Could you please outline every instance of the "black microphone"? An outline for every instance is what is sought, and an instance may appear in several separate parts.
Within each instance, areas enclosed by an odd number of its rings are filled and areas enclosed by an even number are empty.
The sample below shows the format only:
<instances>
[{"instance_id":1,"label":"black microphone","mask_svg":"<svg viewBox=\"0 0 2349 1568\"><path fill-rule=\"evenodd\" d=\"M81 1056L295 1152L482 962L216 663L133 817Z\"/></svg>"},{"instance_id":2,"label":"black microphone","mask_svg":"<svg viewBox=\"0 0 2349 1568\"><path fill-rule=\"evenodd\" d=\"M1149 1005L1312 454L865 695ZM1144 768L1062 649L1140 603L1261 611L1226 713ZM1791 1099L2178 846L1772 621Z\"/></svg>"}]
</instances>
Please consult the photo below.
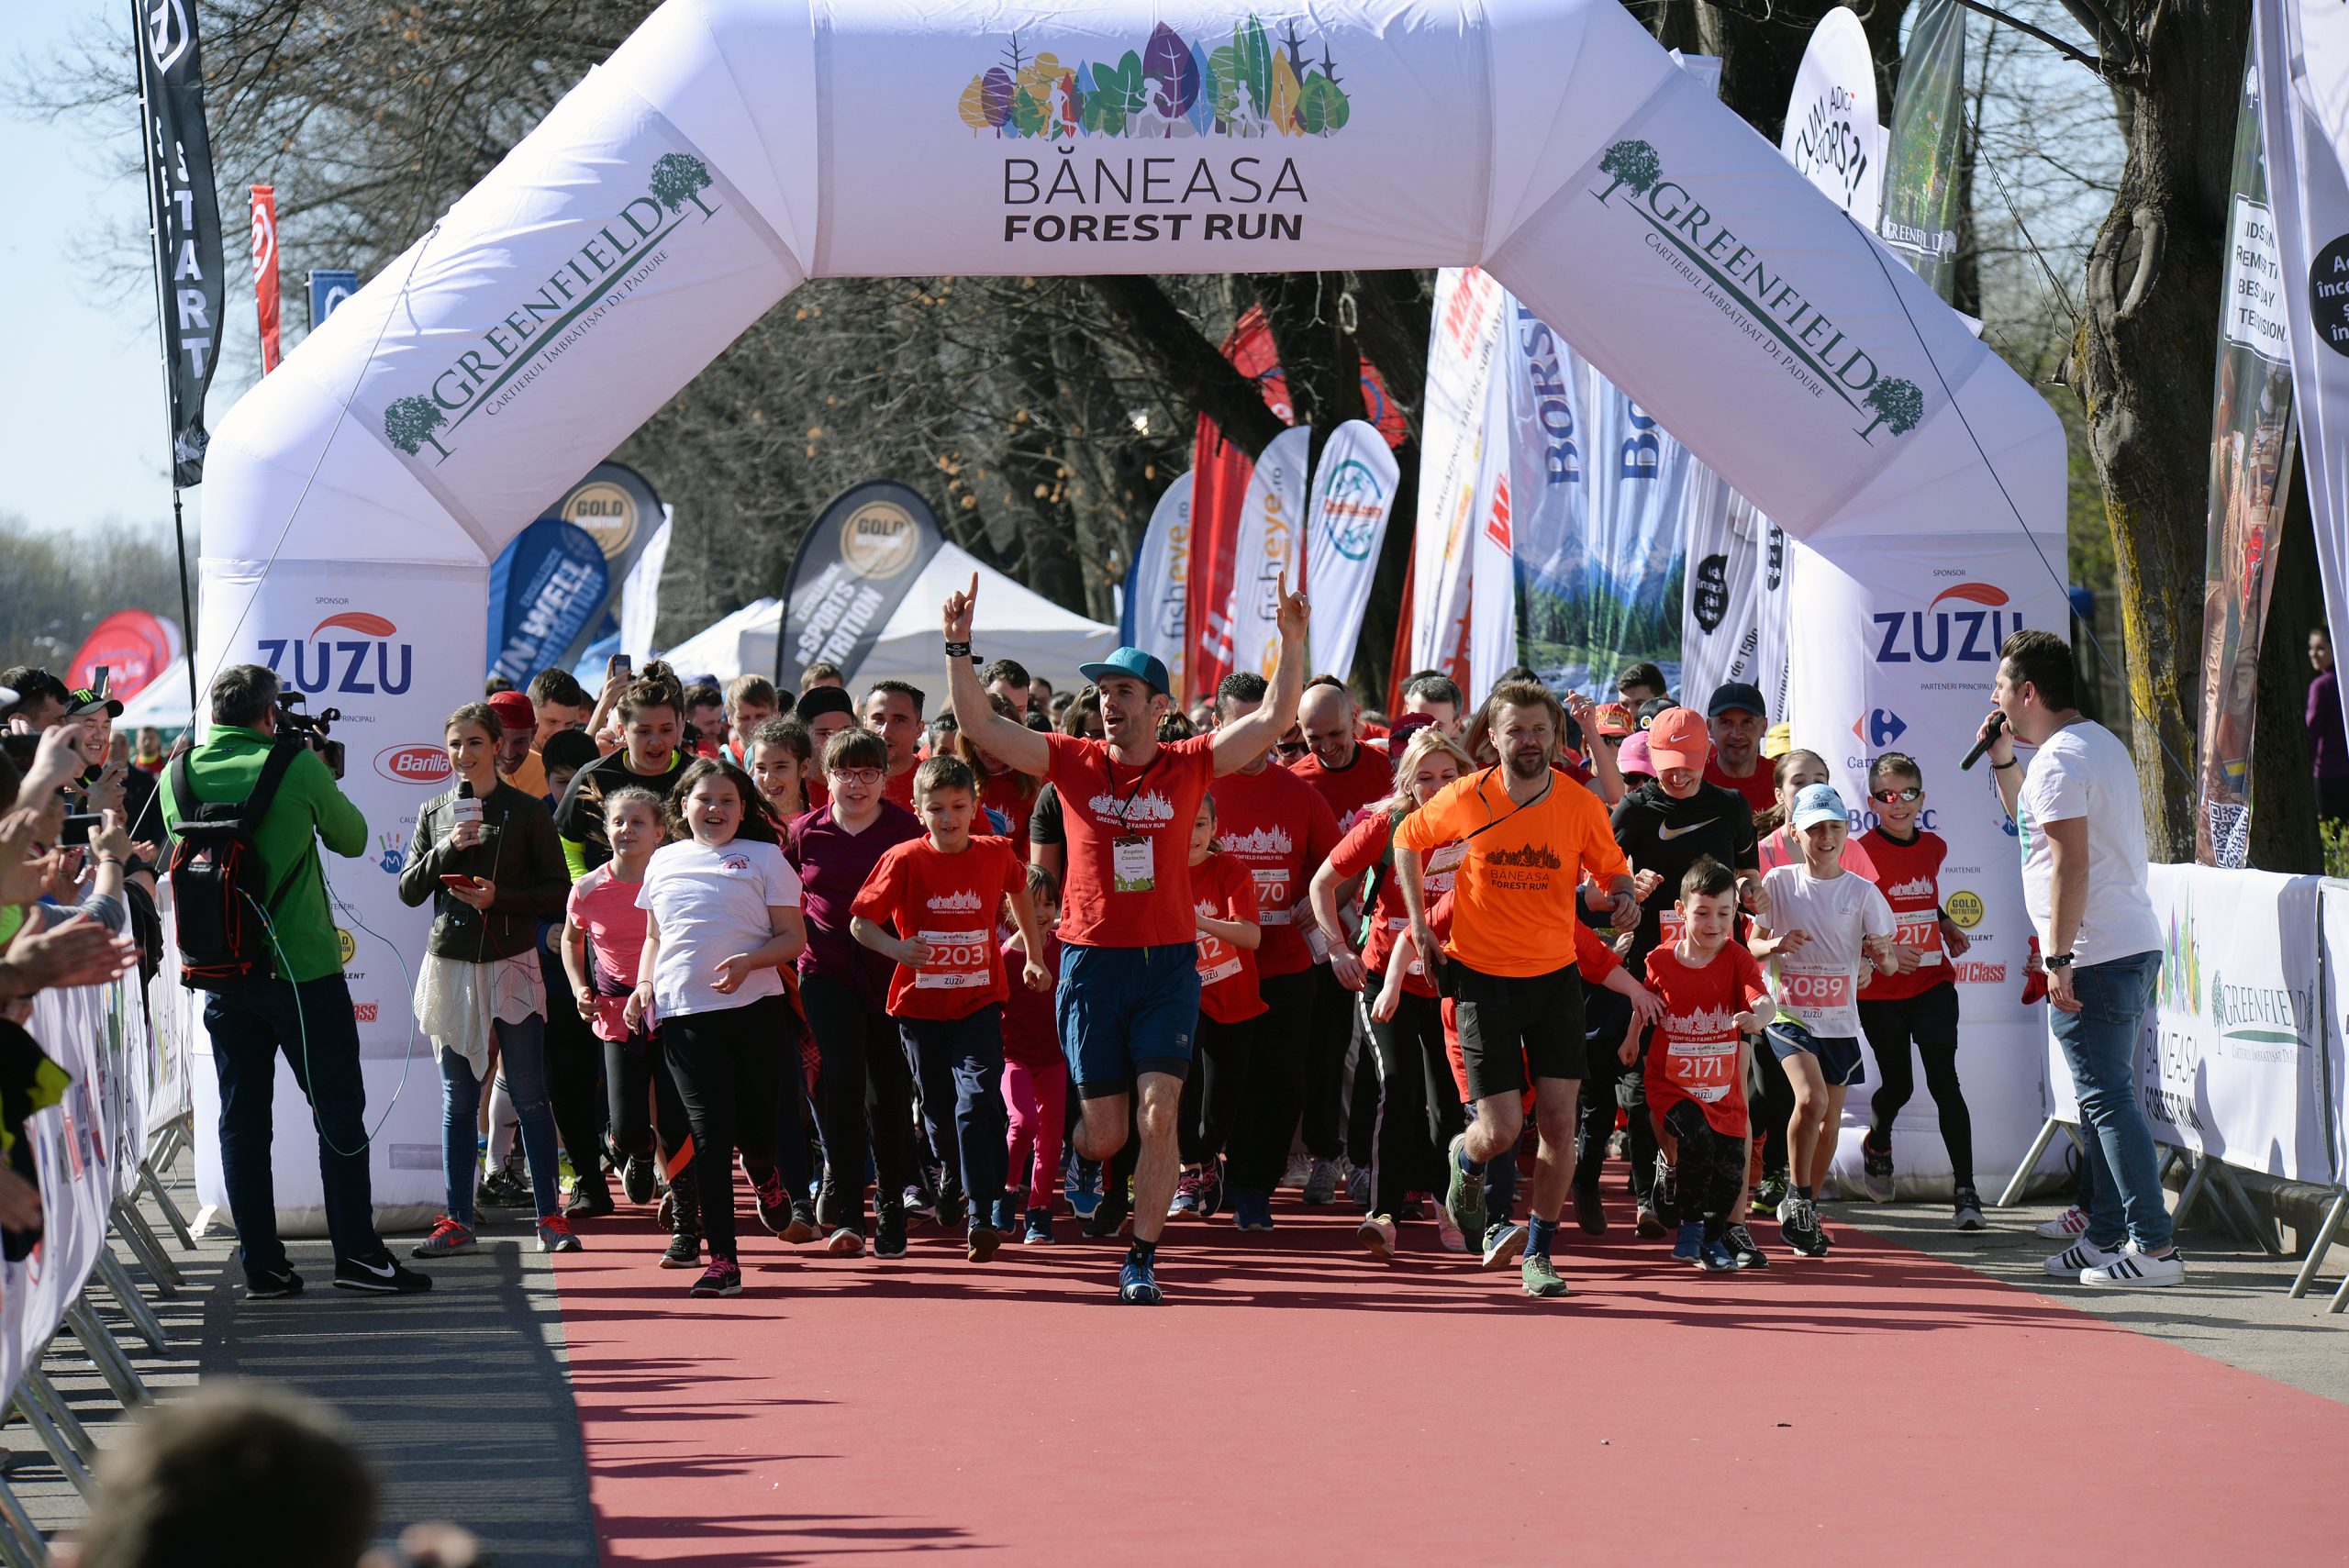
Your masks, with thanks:
<instances>
[{"instance_id":1,"label":"black microphone","mask_svg":"<svg viewBox=\"0 0 2349 1568\"><path fill-rule=\"evenodd\" d=\"M1994 710L1987 730L1964 757L1960 764L1961 771L1970 771L2008 727L2003 712Z\"/></svg>"}]
</instances>

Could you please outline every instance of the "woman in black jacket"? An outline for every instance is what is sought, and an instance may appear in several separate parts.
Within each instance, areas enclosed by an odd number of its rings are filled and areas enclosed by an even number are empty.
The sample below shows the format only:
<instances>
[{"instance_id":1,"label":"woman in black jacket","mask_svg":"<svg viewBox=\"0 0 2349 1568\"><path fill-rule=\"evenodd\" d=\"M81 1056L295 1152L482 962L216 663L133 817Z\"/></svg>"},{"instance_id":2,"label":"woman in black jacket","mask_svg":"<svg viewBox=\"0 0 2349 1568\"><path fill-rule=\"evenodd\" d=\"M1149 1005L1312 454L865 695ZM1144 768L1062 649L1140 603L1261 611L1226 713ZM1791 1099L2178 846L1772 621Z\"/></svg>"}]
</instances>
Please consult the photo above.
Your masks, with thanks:
<instances>
[{"instance_id":1,"label":"woman in black jacket","mask_svg":"<svg viewBox=\"0 0 2349 1568\"><path fill-rule=\"evenodd\" d=\"M562 914L571 881L550 812L544 803L501 781L495 772L502 724L485 704L467 704L450 715L444 737L456 784L423 806L398 883L401 898L412 907L432 898L436 915L415 988L415 1016L433 1043L444 1087L444 1168L449 1207L414 1255L441 1257L473 1249L477 1117L494 1041L516 1109L532 1184L540 1247L547 1251L578 1251L581 1245L561 1212L557 1139L547 1089L544 984L536 947L537 924Z\"/></svg>"}]
</instances>

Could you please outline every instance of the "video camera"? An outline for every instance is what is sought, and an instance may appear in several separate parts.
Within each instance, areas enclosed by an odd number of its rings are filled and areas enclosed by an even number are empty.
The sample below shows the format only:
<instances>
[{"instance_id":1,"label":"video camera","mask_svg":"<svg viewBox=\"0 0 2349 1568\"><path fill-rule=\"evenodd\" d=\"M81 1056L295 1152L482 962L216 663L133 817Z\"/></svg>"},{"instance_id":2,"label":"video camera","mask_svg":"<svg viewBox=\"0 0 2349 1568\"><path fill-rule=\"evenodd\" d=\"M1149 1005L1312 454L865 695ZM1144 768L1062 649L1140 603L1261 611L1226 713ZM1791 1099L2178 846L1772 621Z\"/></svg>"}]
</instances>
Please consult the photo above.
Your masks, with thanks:
<instances>
[{"instance_id":1,"label":"video camera","mask_svg":"<svg viewBox=\"0 0 2349 1568\"><path fill-rule=\"evenodd\" d=\"M281 690L277 699L280 733L318 753L338 782L344 777L346 755L343 744L329 738L330 726L341 717L338 708L327 707L315 717L300 710L306 699L299 691Z\"/></svg>"}]
</instances>

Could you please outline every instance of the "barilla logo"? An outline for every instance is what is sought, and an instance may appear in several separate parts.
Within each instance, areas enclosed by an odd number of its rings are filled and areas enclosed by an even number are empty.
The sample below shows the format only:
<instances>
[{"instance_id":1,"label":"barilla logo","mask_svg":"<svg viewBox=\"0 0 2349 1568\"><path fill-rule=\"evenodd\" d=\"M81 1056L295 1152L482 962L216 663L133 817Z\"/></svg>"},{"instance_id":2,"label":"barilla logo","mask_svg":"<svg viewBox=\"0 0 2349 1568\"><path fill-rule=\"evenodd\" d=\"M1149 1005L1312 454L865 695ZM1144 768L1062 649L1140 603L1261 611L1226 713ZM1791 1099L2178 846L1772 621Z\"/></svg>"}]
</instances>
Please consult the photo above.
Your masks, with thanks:
<instances>
[{"instance_id":1,"label":"barilla logo","mask_svg":"<svg viewBox=\"0 0 2349 1568\"><path fill-rule=\"evenodd\" d=\"M2005 590L1986 582L1963 582L1942 590L1923 610L1876 612L1871 617L1876 630L1876 660L1879 664L1954 662L1995 664L2005 638L2024 628L2021 612L2006 609L2010 598Z\"/></svg>"},{"instance_id":2,"label":"barilla logo","mask_svg":"<svg viewBox=\"0 0 2349 1568\"><path fill-rule=\"evenodd\" d=\"M326 617L306 638L258 639L269 668L292 688L306 694L399 695L407 692L411 679L412 644L389 640L398 633L395 624L382 617L356 610ZM351 637L328 637L333 630L352 633Z\"/></svg>"},{"instance_id":3,"label":"barilla logo","mask_svg":"<svg viewBox=\"0 0 2349 1568\"><path fill-rule=\"evenodd\" d=\"M378 753L374 764L379 773L395 782L424 785L438 785L450 776L451 766L443 749L421 743L390 747Z\"/></svg>"},{"instance_id":4,"label":"barilla logo","mask_svg":"<svg viewBox=\"0 0 2349 1568\"><path fill-rule=\"evenodd\" d=\"M963 891L933 896L928 901L928 907L934 912L977 912L983 909L983 902L976 891Z\"/></svg>"}]
</instances>

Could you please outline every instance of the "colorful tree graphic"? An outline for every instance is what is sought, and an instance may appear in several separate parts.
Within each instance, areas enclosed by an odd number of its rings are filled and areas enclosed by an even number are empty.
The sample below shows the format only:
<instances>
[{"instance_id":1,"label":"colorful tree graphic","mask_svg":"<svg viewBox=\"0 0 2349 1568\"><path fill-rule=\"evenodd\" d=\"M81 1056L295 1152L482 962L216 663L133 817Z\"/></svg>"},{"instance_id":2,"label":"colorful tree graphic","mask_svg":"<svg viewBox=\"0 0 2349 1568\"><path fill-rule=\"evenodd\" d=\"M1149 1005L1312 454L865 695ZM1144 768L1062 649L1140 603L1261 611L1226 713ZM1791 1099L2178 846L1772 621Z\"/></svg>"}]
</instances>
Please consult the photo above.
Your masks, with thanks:
<instances>
[{"instance_id":1,"label":"colorful tree graphic","mask_svg":"<svg viewBox=\"0 0 2349 1568\"><path fill-rule=\"evenodd\" d=\"M1091 138L1183 138L1196 136L1330 136L1345 128L1352 111L1325 39L1319 61L1308 60L1298 24L1290 22L1276 48L1260 18L1251 14L1211 50L1159 22L1139 50L1128 50L1116 61L1084 61L1071 70L1048 52L1026 56L1017 34L1012 35L1001 63L972 77L958 98L957 116L975 134L985 130L1019 139Z\"/></svg>"},{"instance_id":2,"label":"colorful tree graphic","mask_svg":"<svg viewBox=\"0 0 2349 1568\"><path fill-rule=\"evenodd\" d=\"M1638 195L1643 195L1653 188L1662 174L1660 160L1653 147L1644 140L1628 139L1614 143L1608 149L1599 164L1599 172L1610 176L1613 182L1598 197L1603 203L1618 188L1628 185Z\"/></svg>"},{"instance_id":3,"label":"colorful tree graphic","mask_svg":"<svg viewBox=\"0 0 2349 1568\"><path fill-rule=\"evenodd\" d=\"M1872 388L1864 401L1864 406L1875 411L1875 418L1859 432L1865 439L1880 426L1888 426L1894 437L1905 434L1918 424L1923 415L1923 398L1920 389L1905 378L1892 377L1879 380Z\"/></svg>"}]
</instances>

